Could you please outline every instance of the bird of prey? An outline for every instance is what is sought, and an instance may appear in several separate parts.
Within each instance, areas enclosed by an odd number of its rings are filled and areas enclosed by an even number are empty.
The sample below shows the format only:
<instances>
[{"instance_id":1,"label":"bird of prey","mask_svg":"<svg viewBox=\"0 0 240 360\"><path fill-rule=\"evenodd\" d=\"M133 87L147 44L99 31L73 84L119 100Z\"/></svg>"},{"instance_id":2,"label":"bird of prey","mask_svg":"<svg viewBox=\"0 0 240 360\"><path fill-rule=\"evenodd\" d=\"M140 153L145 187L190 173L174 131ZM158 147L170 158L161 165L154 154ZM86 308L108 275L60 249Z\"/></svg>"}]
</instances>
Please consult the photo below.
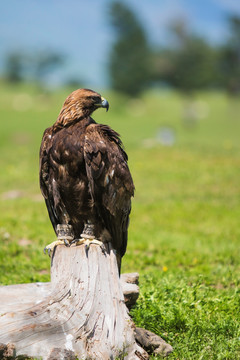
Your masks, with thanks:
<instances>
[{"instance_id":1,"label":"bird of prey","mask_svg":"<svg viewBox=\"0 0 240 360\"><path fill-rule=\"evenodd\" d=\"M96 123L90 115L97 109L102 108L109 109L108 101L97 92L87 89L78 89L70 94L66 99L55 123L44 132L40 150L40 187L45 200L51 222L59 239L46 247L50 253L57 244L64 244L69 246L73 243L85 244L94 243L100 244L110 242L116 251L119 269L121 263L121 259L126 250L128 232L129 216L131 209L131 198L134 194L134 186L127 162L128 158L121 141L118 133L106 125Z\"/></svg>"}]
</instances>

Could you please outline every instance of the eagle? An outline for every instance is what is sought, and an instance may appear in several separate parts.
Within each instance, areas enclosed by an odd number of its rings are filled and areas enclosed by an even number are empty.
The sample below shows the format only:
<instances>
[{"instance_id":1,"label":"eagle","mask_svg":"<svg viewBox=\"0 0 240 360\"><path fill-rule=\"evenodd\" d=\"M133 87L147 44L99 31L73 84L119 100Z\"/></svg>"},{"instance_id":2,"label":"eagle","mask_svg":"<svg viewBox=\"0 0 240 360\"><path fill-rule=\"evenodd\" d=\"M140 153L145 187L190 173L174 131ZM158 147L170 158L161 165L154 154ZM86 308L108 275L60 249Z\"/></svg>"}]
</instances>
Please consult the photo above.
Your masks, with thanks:
<instances>
[{"instance_id":1,"label":"eagle","mask_svg":"<svg viewBox=\"0 0 240 360\"><path fill-rule=\"evenodd\" d=\"M134 195L134 185L128 165L128 158L119 135L109 126L96 123L91 116L93 112L99 108L105 108L108 112L109 102L98 93L89 89L79 89L72 92L66 99L55 123L44 131L40 149L40 186L46 205L50 219L57 236L58 240L44 248L51 254L54 248L60 243L70 247L72 243L84 244L89 248L90 243L103 244L110 242L116 251L118 266L120 272L121 260L126 251L128 234L129 216L131 209L131 199Z\"/></svg>"}]
</instances>

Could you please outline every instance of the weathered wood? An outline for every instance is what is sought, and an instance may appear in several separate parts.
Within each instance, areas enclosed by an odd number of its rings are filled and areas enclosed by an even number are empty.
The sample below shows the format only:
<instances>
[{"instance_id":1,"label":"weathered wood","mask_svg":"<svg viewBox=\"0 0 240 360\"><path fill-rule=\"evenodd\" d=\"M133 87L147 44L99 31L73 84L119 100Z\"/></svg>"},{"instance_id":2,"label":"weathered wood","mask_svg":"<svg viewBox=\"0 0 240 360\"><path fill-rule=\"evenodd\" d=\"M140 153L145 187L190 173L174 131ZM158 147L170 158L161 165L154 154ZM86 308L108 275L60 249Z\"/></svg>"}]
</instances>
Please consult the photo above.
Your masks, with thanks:
<instances>
[{"instance_id":1,"label":"weathered wood","mask_svg":"<svg viewBox=\"0 0 240 360\"><path fill-rule=\"evenodd\" d=\"M124 297L124 299L125 303L129 310L135 304L139 296L139 288L138 286L139 274L135 272L136 273L131 273L123 274L120 276L120 280Z\"/></svg>"},{"instance_id":2,"label":"weathered wood","mask_svg":"<svg viewBox=\"0 0 240 360\"><path fill-rule=\"evenodd\" d=\"M11 343L16 347L16 355L26 354L30 356L40 356L44 359L51 359L54 352L59 351L63 353L68 351L82 359L114 359L118 357L126 359L148 359L148 354L135 342L134 325L126 308L119 276L115 252L110 246L104 251L97 245L91 245L87 251L83 245L70 247L58 246L52 260L50 294L49 296L49 285L43 286L34 284L38 296L36 301L36 295L26 296L27 301L16 302L10 298L11 310L6 306L7 311L4 311L4 305L1 306L0 329L0 343L6 344ZM27 294L31 286L26 285L24 290Z\"/></svg>"},{"instance_id":3,"label":"weathered wood","mask_svg":"<svg viewBox=\"0 0 240 360\"><path fill-rule=\"evenodd\" d=\"M18 284L14 285L0 286L0 314L7 311L15 309L18 310L21 306L25 307L25 303L35 302L43 300L46 297L50 295L51 289L51 282L42 283L44 282L38 282L40 283Z\"/></svg>"},{"instance_id":4,"label":"weathered wood","mask_svg":"<svg viewBox=\"0 0 240 360\"><path fill-rule=\"evenodd\" d=\"M41 301L45 298L51 294L51 282L36 282L38 283L18 284L4 286L0 286L0 313L8 311L18 311L21 306L25 307L25 303L34 302L36 303ZM139 287L137 286L139 274L137 273L131 273L127 274L121 274L120 281L124 297L124 300L127 307L130 308L135 304L139 295ZM132 281L130 284L130 280Z\"/></svg>"},{"instance_id":5,"label":"weathered wood","mask_svg":"<svg viewBox=\"0 0 240 360\"><path fill-rule=\"evenodd\" d=\"M135 328L135 338L141 346L149 352L157 355L158 354L165 357L169 355L173 350L172 346L167 343L162 338L155 334L145 329L136 327L138 328Z\"/></svg>"},{"instance_id":6,"label":"weathered wood","mask_svg":"<svg viewBox=\"0 0 240 360\"><path fill-rule=\"evenodd\" d=\"M107 248L104 252L99 246L91 245L88 251L83 245L69 248L60 245L52 258L51 277L51 283L40 283L0 286L0 359L26 359L32 357L40 356L48 360L64 360L75 359L76 355L80 358L103 359L113 359L117 357L127 359L147 359L148 355L143 349L149 352L166 356L172 352L172 347L158 336L144 329L136 328L129 317L125 304L130 308L136 301L139 294L138 281L139 273L123 274L119 280L116 258L113 249Z\"/></svg>"}]
</instances>

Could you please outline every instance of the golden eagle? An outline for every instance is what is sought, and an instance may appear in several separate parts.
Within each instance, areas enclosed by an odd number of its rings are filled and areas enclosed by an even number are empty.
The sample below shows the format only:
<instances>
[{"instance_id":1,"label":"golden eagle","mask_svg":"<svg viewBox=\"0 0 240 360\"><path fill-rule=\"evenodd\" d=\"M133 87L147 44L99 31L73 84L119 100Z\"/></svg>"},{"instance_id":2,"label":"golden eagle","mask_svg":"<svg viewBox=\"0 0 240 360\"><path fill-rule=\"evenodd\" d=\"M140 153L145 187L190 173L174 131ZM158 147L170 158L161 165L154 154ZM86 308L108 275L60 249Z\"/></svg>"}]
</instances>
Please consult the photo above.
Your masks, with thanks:
<instances>
[{"instance_id":1,"label":"golden eagle","mask_svg":"<svg viewBox=\"0 0 240 360\"><path fill-rule=\"evenodd\" d=\"M129 216L131 208L131 198L134 194L134 184L127 163L128 157L124 150L118 133L106 125L97 124L91 117L92 112L101 107L108 110L109 106L108 102L98 93L88 89L78 89L70 94L65 101L56 122L44 132L40 150L40 187L45 200L51 222L59 240L46 247L49 252L58 244L63 243L69 246L73 242L79 242L92 241L101 243L111 242L117 253L119 268L121 263L120 259L126 251Z\"/></svg>"}]
</instances>

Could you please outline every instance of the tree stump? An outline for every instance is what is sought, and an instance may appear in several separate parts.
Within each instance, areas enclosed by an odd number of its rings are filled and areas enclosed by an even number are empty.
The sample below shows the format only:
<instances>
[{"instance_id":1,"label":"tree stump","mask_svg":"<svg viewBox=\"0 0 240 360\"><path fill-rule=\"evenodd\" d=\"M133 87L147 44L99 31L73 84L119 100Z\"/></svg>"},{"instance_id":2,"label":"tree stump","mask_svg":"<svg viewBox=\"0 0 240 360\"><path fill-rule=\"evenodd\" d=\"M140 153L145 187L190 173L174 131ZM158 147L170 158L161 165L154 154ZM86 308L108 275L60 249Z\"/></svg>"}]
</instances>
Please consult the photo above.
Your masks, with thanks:
<instances>
[{"instance_id":1,"label":"tree stump","mask_svg":"<svg viewBox=\"0 0 240 360\"><path fill-rule=\"evenodd\" d=\"M57 246L52 257L51 270L51 283L28 284L0 287L0 343L14 349L14 356L25 354L29 357L40 357L44 360L63 359L75 359L76 355L80 359L137 359L148 359L148 354L140 345L142 332L136 329L129 315L127 307L135 303L138 296L137 275L124 275L120 282L115 251L111 248L111 244L106 244L105 249L93 244L87 249L84 245L67 247L63 246ZM171 352L171 347L159 337L160 341L169 347L163 351L165 355Z\"/></svg>"}]
</instances>

